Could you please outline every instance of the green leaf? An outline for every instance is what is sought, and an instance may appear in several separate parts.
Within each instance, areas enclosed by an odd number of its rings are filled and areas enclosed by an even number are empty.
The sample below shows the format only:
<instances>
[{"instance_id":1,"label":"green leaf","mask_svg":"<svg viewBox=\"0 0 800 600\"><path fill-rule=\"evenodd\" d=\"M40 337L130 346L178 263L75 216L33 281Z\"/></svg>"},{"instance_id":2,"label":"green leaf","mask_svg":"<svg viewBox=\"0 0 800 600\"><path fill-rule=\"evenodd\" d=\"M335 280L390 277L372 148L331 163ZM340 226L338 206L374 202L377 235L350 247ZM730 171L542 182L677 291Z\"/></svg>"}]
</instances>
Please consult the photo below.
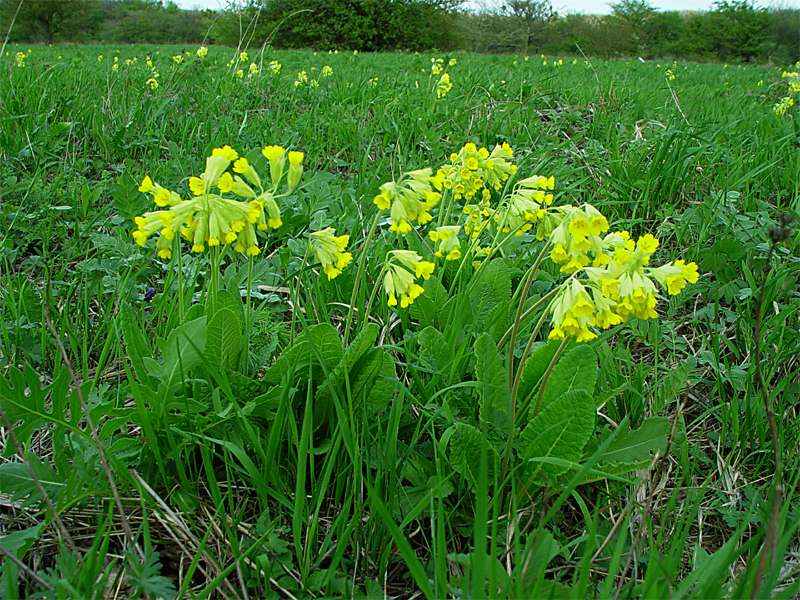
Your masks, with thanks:
<instances>
[{"instance_id":1,"label":"green leaf","mask_svg":"<svg viewBox=\"0 0 800 600\"><path fill-rule=\"evenodd\" d=\"M431 326L427 326L418 335L416 339L420 349L420 357L425 365L443 377L444 381L449 381L447 368L452 361L452 355L449 345L445 343L443 334Z\"/></svg>"},{"instance_id":2,"label":"green leaf","mask_svg":"<svg viewBox=\"0 0 800 600\"><path fill-rule=\"evenodd\" d=\"M224 310L228 310L232 311L239 322L239 329L241 332L244 328L244 310L241 298L238 298L226 290L219 290L216 295L207 299L205 307L205 315L211 320L217 312Z\"/></svg>"},{"instance_id":3,"label":"green leaf","mask_svg":"<svg viewBox=\"0 0 800 600\"><path fill-rule=\"evenodd\" d=\"M409 307L409 313L412 318L417 320L421 329L429 326L436 327L442 327L444 324L441 318L444 306L447 302L449 298L446 290L437 277L433 276L424 284L424 293L415 300L413 304Z\"/></svg>"},{"instance_id":4,"label":"green leaf","mask_svg":"<svg viewBox=\"0 0 800 600\"><path fill-rule=\"evenodd\" d=\"M477 491L479 478L482 448L486 449L487 471L487 481L490 485L494 478L494 474L499 472L500 457L498 453L488 442L482 432L473 426L465 423L456 423L449 444L450 461L454 469L462 475L470 484L473 491Z\"/></svg>"},{"instance_id":5,"label":"green leaf","mask_svg":"<svg viewBox=\"0 0 800 600\"><path fill-rule=\"evenodd\" d=\"M242 323L232 309L220 308L213 314L208 323L206 335L206 346L204 352L205 356L215 365L223 369L238 371L242 347Z\"/></svg>"},{"instance_id":6,"label":"green leaf","mask_svg":"<svg viewBox=\"0 0 800 600\"><path fill-rule=\"evenodd\" d=\"M601 392L595 396L595 408L598 409L608 402L610 400L623 392L627 389L627 383L610 390L606 390Z\"/></svg>"},{"instance_id":7,"label":"green leaf","mask_svg":"<svg viewBox=\"0 0 800 600\"><path fill-rule=\"evenodd\" d=\"M355 397L357 401L356 407L361 406L363 397L363 403L369 415L376 415L386 410L394 393L397 380L394 359L385 351L377 348L373 354L374 358L359 372L354 385L355 390L364 390L363 394Z\"/></svg>"},{"instance_id":8,"label":"green leaf","mask_svg":"<svg viewBox=\"0 0 800 600\"><path fill-rule=\"evenodd\" d=\"M558 398L571 391L582 390L590 394L594 392L598 369L596 356L589 346L583 344L575 347L561 357L554 367L546 384L539 409L541 411ZM533 403L531 409L535 408Z\"/></svg>"},{"instance_id":9,"label":"green leaf","mask_svg":"<svg viewBox=\"0 0 800 600\"><path fill-rule=\"evenodd\" d=\"M491 260L479 275L469 295L468 300L475 331L482 332L493 324L491 319L498 306L505 302L509 302L511 298L511 280L507 265L503 260Z\"/></svg>"},{"instance_id":10,"label":"green leaf","mask_svg":"<svg viewBox=\"0 0 800 600\"><path fill-rule=\"evenodd\" d=\"M134 372L139 382L155 389L157 383L148 377L146 369L142 359L146 357L151 357L151 351L136 319L134 310L129 303L125 302L121 306L118 321L125 346L125 351L129 359Z\"/></svg>"},{"instance_id":11,"label":"green leaf","mask_svg":"<svg viewBox=\"0 0 800 600\"><path fill-rule=\"evenodd\" d=\"M0 544L5 552L23 561L27 552L40 537L47 523L42 522L37 525L21 530L6 533L0 540ZM18 580L19 568L12 560L3 560L0 569L0 597L9 599L19 598L20 585Z\"/></svg>"},{"instance_id":12,"label":"green leaf","mask_svg":"<svg viewBox=\"0 0 800 600\"><path fill-rule=\"evenodd\" d=\"M529 401L547 369L560 344L558 340L549 340L551 341L535 344L532 351L525 363L520 379L517 398L519 405L522 406Z\"/></svg>"},{"instance_id":13,"label":"green leaf","mask_svg":"<svg viewBox=\"0 0 800 600\"><path fill-rule=\"evenodd\" d=\"M489 422L508 435L510 423L510 389L503 359L497 351L496 347L489 334L485 333L475 341L476 366L475 371L479 389L482 397L481 410L481 419Z\"/></svg>"},{"instance_id":14,"label":"green leaf","mask_svg":"<svg viewBox=\"0 0 800 600\"><path fill-rule=\"evenodd\" d=\"M694 357L689 357L689 359L681 363L672 371L663 378L660 385L653 396L652 414L655 415L662 411L666 404L673 400L685 391L690 372L695 367L695 361Z\"/></svg>"},{"instance_id":15,"label":"green leaf","mask_svg":"<svg viewBox=\"0 0 800 600\"><path fill-rule=\"evenodd\" d=\"M10 368L6 377L0 377L0 406L13 426L18 441L25 447L30 447L31 438L37 430L46 428L52 424L68 430L82 432L80 425L83 414L77 394L70 390L70 377L66 369L62 369L52 383L43 387L38 373L31 367L26 365L23 372L15 367ZM15 445L8 440L2 456L9 457L18 452ZM88 392L88 385L83 393Z\"/></svg>"},{"instance_id":16,"label":"green leaf","mask_svg":"<svg viewBox=\"0 0 800 600\"><path fill-rule=\"evenodd\" d=\"M329 374L325 381L317 388L314 405L315 425L320 425L332 407L331 402L333 392L343 398L346 392L345 377L349 377L351 384L350 391L354 399L361 397L373 384L373 380L364 380L365 373L357 390L354 381L369 359L367 355L374 345L380 328L375 323L369 323L361 330L350 345L345 351L342 359ZM376 371L373 377L378 377Z\"/></svg>"},{"instance_id":17,"label":"green leaf","mask_svg":"<svg viewBox=\"0 0 800 600\"><path fill-rule=\"evenodd\" d=\"M299 335L294 344L283 353L267 370L262 380L271 385L278 385L290 371L294 373L296 380L306 380L309 364L315 369L315 378L321 370L320 360L330 369L335 368L343 358L344 353L341 340L337 331L329 324L323 323L312 326Z\"/></svg>"},{"instance_id":18,"label":"green leaf","mask_svg":"<svg viewBox=\"0 0 800 600\"><path fill-rule=\"evenodd\" d=\"M669 420L665 417L651 417L646 419L638 429L619 433L599 460L606 462L631 463L645 461L649 463L656 451L660 451L662 456L666 452L671 425Z\"/></svg>"},{"instance_id":19,"label":"green leaf","mask_svg":"<svg viewBox=\"0 0 800 600\"><path fill-rule=\"evenodd\" d=\"M594 401L585 390L575 389L564 393L545 406L539 413L525 428L520 436L521 458L526 464L525 470L527 479L536 485L542 482L537 476L540 472L551 480L567 470L566 467L529 461L533 459L553 457L577 463L582 455L583 449L594 428Z\"/></svg>"},{"instance_id":20,"label":"green leaf","mask_svg":"<svg viewBox=\"0 0 800 600\"><path fill-rule=\"evenodd\" d=\"M206 343L206 317L202 317L186 323L172 330L166 340L161 338L157 339L157 344L161 351L163 361L159 364L152 360L144 362L148 367L150 374L160 379L159 394L163 400L167 399L165 394L182 381L182 377L187 377L187 371L201 364Z\"/></svg>"}]
</instances>

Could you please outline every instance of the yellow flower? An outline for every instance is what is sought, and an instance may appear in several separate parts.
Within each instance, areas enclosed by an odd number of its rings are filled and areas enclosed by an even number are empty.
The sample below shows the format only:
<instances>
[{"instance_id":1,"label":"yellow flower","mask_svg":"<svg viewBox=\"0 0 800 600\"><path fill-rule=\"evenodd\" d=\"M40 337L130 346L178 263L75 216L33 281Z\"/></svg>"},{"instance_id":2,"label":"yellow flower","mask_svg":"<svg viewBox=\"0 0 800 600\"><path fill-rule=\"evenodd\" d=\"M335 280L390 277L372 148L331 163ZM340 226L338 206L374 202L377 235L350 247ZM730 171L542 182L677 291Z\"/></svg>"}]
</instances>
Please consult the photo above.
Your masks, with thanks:
<instances>
[{"instance_id":1,"label":"yellow flower","mask_svg":"<svg viewBox=\"0 0 800 600\"><path fill-rule=\"evenodd\" d=\"M441 98L445 96L452 88L452 84L448 73L444 73L437 84L436 88L437 98Z\"/></svg>"},{"instance_id":2,"label":"yellow flower","mask_svg":"<svg viewBox=\"0 0 800 600\"><path fill-rule=\"evenodd\" d=\"M303 170L302 163L304 156L303 152L295 151L290 151L288 154L289 165L290 164L287 175L287 184L290 190L293 190L299 182Z\"/></svg>"},{"instance_id":3,"label":"yellow flower","mask_svg":"<svg viewBox=\"0 0 800 600\"><path fill-rule=\"evenodd\" d=\"M138 188L138 191L145 193L153 192L155 189L154 185L150 177L146 176L143 180L141 184Z\"/></svg>"},{"instance_id":4,"label":"yellow flower","mask_svg":"<svg viewBox=\"0 0 800 600\"><path fill-rule=\"evenodd\" d=\"M208 51L207 47L203 46L201 46L196 52L197 58L202 59L206 57L208 53Z\"/></svg>"},{"instance_id":5,"label":"yellow flower","mask_svg":"<svg viewBox=\"0 0 800 600\"><path fill-rule=\"evenodd\" d=\"M282 176L285 162L285 150L280 146L267 146L262 149L262 154L270 161L270 174L274 185L278 184Z\"/></svg>"},{"instance_id":6,"label":"yellow flower","mask_svg":"<svg viewBox=\"0 0 800 600\"><path fill-rule=\"evenodd\" d=\"M327 228L317 232L310 233L310 241L312 250L316 258L323 266L323 270L330 280L341 274L342 270L352 261L352 254L344 251L349 242L349 235L334 236L335 232L334 228Z\"/></svg>"},{"instance_id":7,"label":"yellow flower","mask_svg":"<svg viewBox=\"0 0 800 600\"><path fill-rule=\"evenodd\" d=\"M424 287L414 282L415 278L421 278L428 279L432 273L434 268L433 263L422 261L420 256L413 251L401 250L388 252L384 278L384 290L388 297L387 305L392 306L397 306L397 296L400 296L400 307L405 308L424 292ZM412 268L415 274L411 273Z\"/></svg>"},{"instance_id":8,"label":"yellow flower","mask_svg":"<svg viewBox=\"0 0 800 600\"><path fill-rule=\"evenodd\" d=\"M280 73L281 67L282 66L278 61L274 60L269 63L270 70L271 70L273 74L277 75Z\"/></svg>"},{"instance_id":9,"label":"yellow flower","mask_svg":"<svg viewBox=\"0 0 800 600\"><path fill-rule=\"evenodd\" d=\"M242 62L247 62L249 58L247 52L241 52L239 56L239 61Z\"/></svg>"}]
</instances>

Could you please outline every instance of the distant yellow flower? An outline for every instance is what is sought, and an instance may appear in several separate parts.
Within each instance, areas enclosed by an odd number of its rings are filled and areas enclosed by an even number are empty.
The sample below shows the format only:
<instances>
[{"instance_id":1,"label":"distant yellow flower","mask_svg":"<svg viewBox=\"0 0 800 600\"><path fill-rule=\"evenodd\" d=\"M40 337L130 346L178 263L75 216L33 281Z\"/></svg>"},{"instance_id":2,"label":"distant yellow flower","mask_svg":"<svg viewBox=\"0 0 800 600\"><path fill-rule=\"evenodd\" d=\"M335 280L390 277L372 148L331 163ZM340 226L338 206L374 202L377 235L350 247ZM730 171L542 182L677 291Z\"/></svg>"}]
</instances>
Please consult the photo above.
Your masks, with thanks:
<instances>
[{"instance_id":1,"label":"distant yellow flower","mask_svg":"<svg viewBox=\"0 0 800 600\"><path fill-rule=\"evenodd\" d=\"M437 84L436 89L437 94L437 98L441 98L445 96L452 88L452 84L448 73L444 73Z\"/></svg>"},{"instance_id":2,"label":"distant yellow flower","mask_svg":"<svg viewBox=\"0 0 800 600\"><path fill-rule=\"evenodd\" d=\"M177 55L173 56L173 59L175 63L179 65L183 63L184 59L183 55L181 54L182 55Z\"/></svg>"},{"instance_id":3,"label":"distant yellow flower","mask_svg":"<svg viewBox=\"0 0 800 600\"><path fill-rule=\"evenodd\" d=\"M281 69L281 65L278 61L274 60L269 63L270 70L271 70L273 74L277 75L279 74Z\"/></svg>"},{"instance_id":4,"label":"distant yellow flower","mask_svg":"<svg viewBox=\"0 0 800 600\"><path fill-rule=\"evenodd\" d=\"M197 58L202 59L206 57L208 53L208 48L204 46L201 46L196 52Z\"/></svg>"},{"instance_id":5,"label":"distant yellow flower","mask_svg":"<svg viewBox=\"0 0 800 600\"><path fill-rule=\"evenodd\" d=\"M242 62L246 62L249 60L248 53L246 52L241 52L239 56L239 61Z\"/></svg>"}]
</instances>

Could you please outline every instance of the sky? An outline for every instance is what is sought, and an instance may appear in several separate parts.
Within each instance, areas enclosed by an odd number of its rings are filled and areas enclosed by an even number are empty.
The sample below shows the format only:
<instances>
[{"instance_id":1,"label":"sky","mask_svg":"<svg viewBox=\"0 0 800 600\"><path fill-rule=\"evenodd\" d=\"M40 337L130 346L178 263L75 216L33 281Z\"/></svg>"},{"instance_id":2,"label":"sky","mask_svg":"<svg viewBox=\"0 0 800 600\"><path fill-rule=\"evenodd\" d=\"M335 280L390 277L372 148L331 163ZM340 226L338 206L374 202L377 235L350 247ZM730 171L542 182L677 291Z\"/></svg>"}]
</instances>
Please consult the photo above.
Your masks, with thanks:
<instances>
[{"instance_id":1,"label":"sky","mask_svg":"<svg viewBox=\"0 0 800 600\"><path fill-rule=\"evenodd\" d=\"M611 12L607 0L552 0L553 6L560 14L580 12L590 14L607 14ZM712 0L650 0L651 4L661 10L707 10L711 8ZM198 7L202 8L221 9L227 5L227 0L173 0L182 8L189 9ZM775 0L774 2L764 1L755 3L759 5L778 5L793 8L800 8L800 0ZM497 4L501 0L470 0L471 5L479 5L483 2L490 4Z\"/></svg>"}]
</instances>

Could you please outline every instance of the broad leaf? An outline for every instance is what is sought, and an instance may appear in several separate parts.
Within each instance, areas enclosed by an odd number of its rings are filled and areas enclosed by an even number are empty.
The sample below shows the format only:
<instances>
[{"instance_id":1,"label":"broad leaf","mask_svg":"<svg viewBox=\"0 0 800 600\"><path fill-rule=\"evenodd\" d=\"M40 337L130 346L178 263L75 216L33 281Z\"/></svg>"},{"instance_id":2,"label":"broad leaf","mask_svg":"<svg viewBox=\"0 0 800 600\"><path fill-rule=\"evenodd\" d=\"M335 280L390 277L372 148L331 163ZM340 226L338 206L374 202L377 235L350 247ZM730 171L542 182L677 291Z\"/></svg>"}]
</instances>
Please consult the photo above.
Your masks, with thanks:
<instances>
[{"instance_id":1,"label":"broad leaf","mask_svg":"<svg viewBox=\"0 0 800 600\"><path fill-rule=\"evenodd\" d=\"M532 459L552 457L574 462L578 462L582 456L583 450L594 428L594 401L585 390L572 390L564 393L545 406L533 420L525 428L520 436L519 445L521 449L521 457L526 466L526 478L536 484L543 483L538 474L546 475L549 480L566 471L566 467L536 462Z\"/></svg>"},{"instance_id":2,"label":"broad leaf","mask_svg":"<svg viewBox=\"0 0 800 600\"><path fill-rule=\"evenodd\" d=\"M311 364L316 376L322 370L321 362L325 364L328 369L333 369L342 360L344 353L341 340L337 331L330 324L323 323L309 327L307 331L300 334L294 344L283 353L267 370L263 378L264 382L273 385L279 384L285 376L292 371L297 379L304 380L308 375L308 368Z\"/></svg>"},{"instance_id":3,"label":"broad leaf","mask_svg":"<svg viewBox=\"0 0 800 600\"><path fill-rule=\"evenodd\" d=\"M477 492L480 475L482 448L485 449L487 476L486 482L487 486L492 485L495 474L499 473L500 456L497 452L488 442L482 432L473 426L465 423L456 423L449 444L449 453L452 466L458 472L469 482L473 490Z\"/></svg>"},{"instance_id":4,"label":"broad leaf","mask_svg":"<svg viewBox=\"0 0 800 600\"><path fill-rule=\"evenodd\" d=\"M139 382L155 389L157 382L148 377L146 368L143 362L143 358L151 356L151 351L139 325L136 320L135 313L130 305L126 302L122 304L118 318L118 322L119 326L125 346L125 351L135 374Z\"/></svg>"},{"instance_id":5,"label":"broad leaf","mask_svg":"<svg viewBox=\"0 0 800 600\"><path fill-rule=\"evenodd\" d=\"M551 340L547 342L535 344L531 353L526 361L521 375L517 398L518 406L524 406L529 401L534 391L538 389L539 382L546 371L560 344L557 340Z\"/></svg>"},{"instance_id":6,"label":"broad leaf","mask_svg":"<svg viewBox=\"0 0 800 600\"><path fill-rule=\"evenodd\" d=\"M599 460L603 462L637 463L651 461L655 453L660 451L662 456L666 452L671 425L667 417L651 417L646 419L638 429L620 432Z\"/></svg>"},{"instance_id":7,"label":"broad leaf","mask_svg":"<svg viewBox=\"0 0 800 600\"><path fill-rule=\"evenodd\" d=\"M484 334L475 341L476 366L475 371L479 389L482 398L481 407L481 419L489 422L502 431L505 435L509 435L510 417L510 390L504 362L489 334Z\"/></svg>"},{"instance_id":8,"label":"broad leaf","mask_svg":"<svg viewBox=\"0 0 800 600\"><path fill-rule=\"evenodd\" d=\"M546 385L539 408L540 412L558 398L571 391L582 390L592 395L595 385L598 371L597 360L593 351L589 346L582 344L565 353L556 364L551 373ZM531 412L535 406L535 403L531 403Z\"/></svg>"},{"instance_id":9,"label":"broad leaf","mask_svg":"<svg viewBox=\"0 0 800 600\"><path fill-rule=\"evenodd\" d=\"M232 309L222 308L216 311L207 323L206 344L204 353L211 363L223 369L238 371L239 367L242 348L242 324Z\"/></svg>"},{"instance_id":10,"label":"broad leaf","mask_svg":"<svg viewBox=\"0 0 800 600\"><path fill-rule=\"evenodd\" d=\"M423 285L425 290L423 294L417 298L409 308L409 313L413 319L417 320L421 329L430 326L439 328L444 325L440 317L442 314L443 308L449 298L446 290L437 277L433 276Z\"/></svg>"}]
</instances>

